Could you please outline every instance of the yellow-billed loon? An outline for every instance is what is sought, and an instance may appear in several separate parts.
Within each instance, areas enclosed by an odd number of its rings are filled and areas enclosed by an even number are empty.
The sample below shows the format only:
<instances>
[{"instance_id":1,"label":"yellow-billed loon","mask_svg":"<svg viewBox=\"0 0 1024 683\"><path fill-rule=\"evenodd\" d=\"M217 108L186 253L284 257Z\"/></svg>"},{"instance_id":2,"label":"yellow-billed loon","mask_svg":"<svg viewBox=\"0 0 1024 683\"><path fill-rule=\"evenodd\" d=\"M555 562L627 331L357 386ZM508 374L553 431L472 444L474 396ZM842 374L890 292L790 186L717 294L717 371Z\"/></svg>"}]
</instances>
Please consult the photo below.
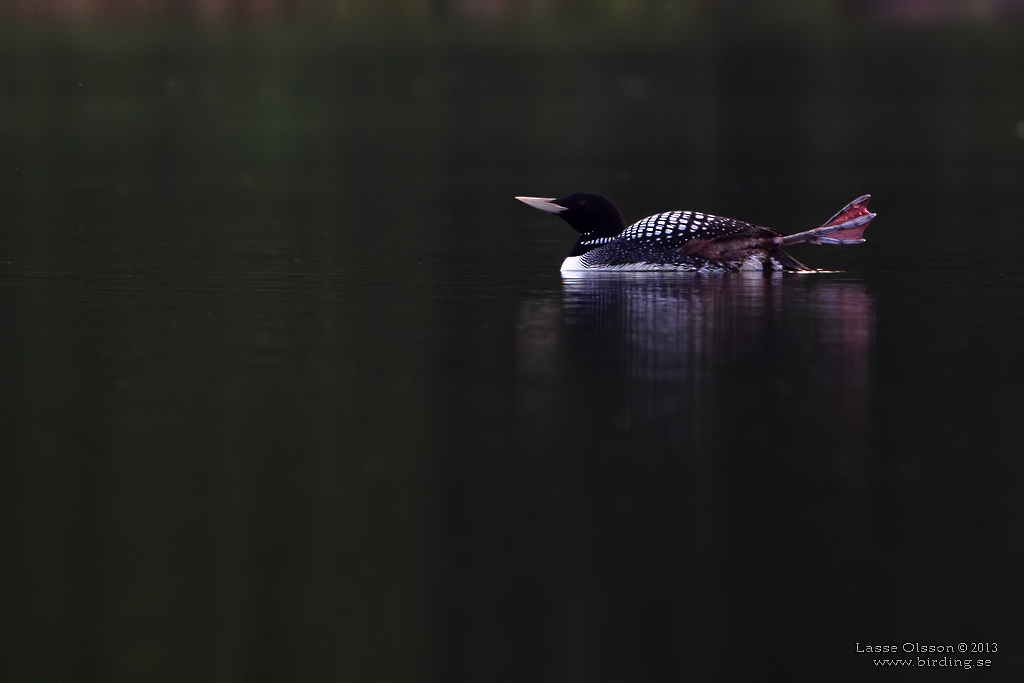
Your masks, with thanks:
<instances>
[{"instance_id":1,"label":"yellow-billed loon","mask_svg":"<svg viewBox=\"0 0 1024 683\"><path fill-rule=\"evenodd\" d=\"M601 270L663 270L717 272L757 270L810 270L782 250L783 246L800 243L844 245L864 242L862 234L876 214L869 212L866 206L871 195L865 195L853 201L822 226L811 230L786 236L776 231L737 220L691 211L670 211L649 216L627 227L616 205L602 195L579 192L560 198L516 197L520 201L543 211L556 214L581 234L569 257L562 263L561 272Z\"/></svg>"}]
</instances>

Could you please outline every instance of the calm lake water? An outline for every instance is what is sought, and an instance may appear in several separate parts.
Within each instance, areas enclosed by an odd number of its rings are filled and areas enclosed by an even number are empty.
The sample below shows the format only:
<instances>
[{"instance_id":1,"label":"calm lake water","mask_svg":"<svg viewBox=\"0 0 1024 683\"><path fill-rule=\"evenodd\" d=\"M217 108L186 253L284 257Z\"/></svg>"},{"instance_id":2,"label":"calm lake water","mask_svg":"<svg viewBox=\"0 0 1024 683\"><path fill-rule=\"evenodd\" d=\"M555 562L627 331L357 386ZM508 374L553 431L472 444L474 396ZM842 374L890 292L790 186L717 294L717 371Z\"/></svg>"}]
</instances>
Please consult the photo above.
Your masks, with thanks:
<instances>
[{"instance_id":1,"label":"calm lake water","mask_svg":"<svg viewBox=\"0 0 1024 683\"><path fill-rule=\"evenodd\" d=\"M416 37L383 39L254 29L224 32L7 30L0 43L0 507L4 667L14 681L308 681L758 680L770 673L796 680L871 680L875 667L855 645L998 643L991 666L955 678L1018 681L1024 668L1024 503L1024 266L1024 40L1019 33L938 31L732 39L714 35L619 38ZM816 226L863 192L879 215L860 248L795 247L794 256L827 272L765 276L623 275L563 280L557 269L575 239L564 223L513 201L513 195L560 196L581 189L613 197L629 221L666 209L698 209L792 232ZM934 680L934 670L913 669L899 680Z\"/></svg>"}]
</instances>

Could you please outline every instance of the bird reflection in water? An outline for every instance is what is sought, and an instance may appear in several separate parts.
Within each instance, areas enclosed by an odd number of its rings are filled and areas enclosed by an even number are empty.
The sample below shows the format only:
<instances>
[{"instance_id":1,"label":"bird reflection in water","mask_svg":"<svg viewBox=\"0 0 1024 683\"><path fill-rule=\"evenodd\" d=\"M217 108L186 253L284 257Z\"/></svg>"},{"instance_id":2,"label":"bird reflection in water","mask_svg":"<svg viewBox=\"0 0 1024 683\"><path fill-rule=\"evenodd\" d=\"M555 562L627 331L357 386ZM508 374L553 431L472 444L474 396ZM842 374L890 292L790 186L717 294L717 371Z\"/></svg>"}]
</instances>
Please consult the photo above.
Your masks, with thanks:
<instances>
[{"instance_id":1,"label":"bird reflection in water","mask_svg":"<svg viewBox=\"0 0 1024 683\"><path fill-rule=\"evenodd\" d=\"M868 409L873 320L873 300L860 282L831 275L736 274L700 277L639 273L635 274L592 274L580 279L564 279L562 297L524 302L519 313L518 345L521 411L540 417L563 410L566 400L623 431L633 431L632 439L691 446L699 452L726 447L755 448L766 454L801 441L831 452L830 462L843 473L855 471L864 452Z\"/></svg>"}]
</instances>

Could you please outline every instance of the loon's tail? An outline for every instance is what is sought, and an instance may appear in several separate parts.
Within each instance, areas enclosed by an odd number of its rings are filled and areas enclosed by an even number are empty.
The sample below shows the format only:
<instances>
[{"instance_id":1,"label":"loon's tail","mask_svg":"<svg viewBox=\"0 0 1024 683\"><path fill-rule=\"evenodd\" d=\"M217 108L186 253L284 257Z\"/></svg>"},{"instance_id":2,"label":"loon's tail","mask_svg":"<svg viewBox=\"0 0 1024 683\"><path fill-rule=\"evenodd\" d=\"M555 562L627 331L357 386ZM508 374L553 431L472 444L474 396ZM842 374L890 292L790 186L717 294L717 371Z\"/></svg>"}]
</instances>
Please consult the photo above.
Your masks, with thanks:
<instances>
[{"instance_id":1,"label":"loon's tail","mask_svg":"<svg viewBox=\"0 0 1024 683\"><path fill-rule=\"evenodd\" d=\"M786 245L801 243L842 245L864 243L863 232L876 215L868 211L867 204L871 195L864 195L849 204L821 227L807 231L777 238L779 244Z\"/></svg>"}]
</instances>

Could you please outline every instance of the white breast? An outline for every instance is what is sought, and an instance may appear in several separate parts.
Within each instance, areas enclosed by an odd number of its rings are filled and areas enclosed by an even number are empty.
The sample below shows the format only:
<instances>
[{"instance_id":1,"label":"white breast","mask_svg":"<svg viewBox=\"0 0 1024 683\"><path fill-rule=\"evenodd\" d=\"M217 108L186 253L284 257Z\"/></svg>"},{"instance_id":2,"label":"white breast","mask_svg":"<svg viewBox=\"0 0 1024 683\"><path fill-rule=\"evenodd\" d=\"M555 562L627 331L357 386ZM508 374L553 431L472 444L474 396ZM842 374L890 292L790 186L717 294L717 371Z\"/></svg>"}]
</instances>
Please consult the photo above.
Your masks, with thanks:
<instances>
[{"instance_id":1,"label":"white breast","mask_svg":"<svg viewBox=\"0 0 1024 683\"><path fill-rule=\"evenodd\" d=\"M581 271L586 270L585 266L583 265L581 256L571 256L565 259L560 269L561 272Z\"/></svg>"}]
</instances>

